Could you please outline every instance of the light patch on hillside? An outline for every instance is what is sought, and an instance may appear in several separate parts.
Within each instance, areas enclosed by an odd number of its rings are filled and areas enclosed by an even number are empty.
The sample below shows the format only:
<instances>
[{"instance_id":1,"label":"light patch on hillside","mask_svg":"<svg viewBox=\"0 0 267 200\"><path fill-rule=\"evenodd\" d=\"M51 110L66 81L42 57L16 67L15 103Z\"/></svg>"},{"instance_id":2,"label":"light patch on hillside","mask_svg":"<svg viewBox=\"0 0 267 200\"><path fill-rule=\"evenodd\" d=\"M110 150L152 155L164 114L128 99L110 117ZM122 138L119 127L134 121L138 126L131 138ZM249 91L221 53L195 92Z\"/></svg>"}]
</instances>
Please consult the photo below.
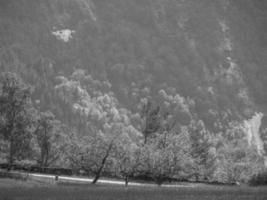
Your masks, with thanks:
<instances>
[{"instance_id":1,"label":"light patch on hillside","mask_svg":"<svg viewBox=\"0 0 267 200\"><path fill-rule=\"evenodd\" d=\"M229 67L227 68L225 68L221 65L219 65L218 69L217 69L214 71L215 75L215 79L219 79L224 80L226 84L231 85L235 84L236 83L243 84L244 81L243 80L242 74L238 66L235 61L234 61L229 57L228 56Z\"/></svg>"},{"instance_id":2,"label":"light patch on hillside","mask_svg":"<svg viewBox=\"0 0 267 200\"><path fill-rule=\"evenodd\" d=\"M237 64L229 57L229 65L230 65L228 69L226 71L226 78L228 82L229 83L233 84L234 80L241 81L242 79L241 75L238 68Z\"/></svg>"},{"instance_id":3,"label":"light patch on hillside","mask_svg":"<svg viewBox=\"0 0 267 200\"><path fill-rule=\"evenodd\" d=\"M214 89L214 88L210 86L210 87L207 88L207 91L212 95L214 95L215 94Z\"/></svg>"},{"instance_id":4,"label":"light patch on hillside","mask_svg":"<svg viewBox=\"0 0 267 200\"><path fill-rule=\"evenodd\" d=\"M231 55L234 48L234 45L232 40L231 39L230 28L227 24L225 20L226 19L219 19L218 22L221 29L222 35L222 37L220 43L218 47L219 52L225 56L226 61L229 65L230 66L226 69L221 65L219 70L216 74L226 78L226 82L229 84L239 83L243 83L243 80L241 72L237 64ZM227 2L226 0L225 3Z\"/></svg>"},{"instance_id":5,"label":"light patch on hillside","mask_svg":"<svg viewBox=\"0 0 267 200\"><path fill-rule=\"evenodd\" d=\"M223 33L227 33L225 32L230 29L229 28L227 25L225 20L219 20L219 24L221 28L221 30Z\"/></svg>"},{"instance_id":6,"label":"light patch on hillside","mask_svg":"<svg viewBox=\"0 0 267 200\"><path fill-rule=\"evenodd\" d=\"M226 51L232 51L233 49L233 44L229 38L225 38L222 44L222 47L221 48Z\"/></svg>"},{"instance_id":7,"label":"light patch on hillside","mask_svg":"<svg viewBox=\"0 0 267 200\"><path fill-rule=\"evenodd\" d=\"M258 148L257 149L259 155L263 155L265 153L264 149L264 145L262 139L261 139L259 131L261 126L262 119L264 115L263 113L255 113L255 114L251 119L247 120L244 121L244 124L245 132L247 135L247 139L249 146L254 145Z\"/></svg>"},{"instance_id":8,"label":"light patch on hillside","mask_svg":"<svg viewBox=\"0 0 267 200\"><path fill-rule=\"evenodd\" d=\"M90 16L92 20L96 22L97 20L97 18L93 11L93 2L90 0L79 0L79 2L82 7L82 8L86 10Z\"/></svg>"},{"instance_id":9,"label":"light patch on hillside","mask_svg":"<svg viewBox=\"0 0 267 200\"><path fill-rule=\"evenodd\" d=\"M226 51L231 52L233 49L233 44L230 38L225 36L224 37L221 41L219 46L218 49L220 52L224 52ZM226 35L225 32L224 35Z\"/></svg>"},{"instance_id":10,"label":"light patch on hillside","mask_svg":"<svg viewBox=\"0 0 267 200\"><path fill-rule=\"evenodd\" d=\"M246 102L246 106L247 105L251 104L251 99L250 101L249 93L247 88L244 88L240 89L237 95L245 104Z\"/></svg>"},{"instance_id":11,"label":"light patch on hillside","mask_svg":"<svg viewBox=\"0 0 267 200\"><path fill-rule=\"evenodd\" d=\"M229 65L228 69L222 68L220 69L222 70L220 74L225 75L227 83L230 84L234 84L235 82L242 83L243 81L242 75L237 64L232 57L231 54L234 48L234 45L232 40L231 39L230 28L227 24L225 20L226 19L220 20L219 18L219 25L221 29L222 33L222 38L218 47L218 50L225 56L226 60ZM226 0L225 3L227 2Z\"/></svg>"},{"instance_id":12,"label":"light patch on hillside","mask_svg":"<svg viewBox=\"0 0 267 200\"><path fill-rule=\"evenodd\" d=\"M70 39L72 39L72 34L76 32L75 31L68 29L64 29L60 30L54 31L52 33L55 37L56 35L56 38L65 42L69 42Z\"/></svg>"},{"instance_id":13,"label":"light patch on hillside","mask_svg":"<svg viewBox=\"0 0 267 200\"><path fill-rule=\"evenodd\" d=\"M222 38L221 43L219 47L219 50L222 52L227 51L231 52L233 49L233 44L230 38L230 31L229 33L230 28L229 27L224 19L223 20L219 19L218 22L219 20L219 25L221 29L222 34Z\"/></svg>"}]
</instances>

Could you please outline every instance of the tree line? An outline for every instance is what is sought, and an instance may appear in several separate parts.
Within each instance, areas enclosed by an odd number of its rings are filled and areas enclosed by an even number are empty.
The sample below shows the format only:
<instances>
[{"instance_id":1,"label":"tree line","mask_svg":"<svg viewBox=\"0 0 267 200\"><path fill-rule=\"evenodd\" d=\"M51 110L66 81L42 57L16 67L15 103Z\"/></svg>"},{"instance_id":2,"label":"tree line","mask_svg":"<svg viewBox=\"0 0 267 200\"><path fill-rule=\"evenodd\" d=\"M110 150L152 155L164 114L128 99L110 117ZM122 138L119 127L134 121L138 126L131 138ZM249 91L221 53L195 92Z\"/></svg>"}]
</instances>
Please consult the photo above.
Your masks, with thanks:
<instances>
[{"instance_id":1,"label":"tree line","mask_svg":"<svg viewBox=\"0 0 267 200\"><path fill-rule=\"evenodd\" d=\"M244 130L237 123L230 123L225 132L221 133L212 133L206 129L202 121L193 116L189 124L185 126L176 123L175 119L170 117L170 110L163 112L161 106L150 100L142 101L139 117L135 124L127 118L128 112L122 109L116 109L116 102L107 96L95 99L90 96L74 81L77 87L66 87L70 85L65 79L56 89L63 101L67 104L71 102L81 124L87 124L86 128L76 127L71 127L59 120L52 110L42 111L38 106L38 102L32 103L32 97L33 87L27 84L15 73L7 72L1 74L0 93L0 159L11 167L15 162L27 162L42 167L57 166L68 167L74 170L82 170L86 175L95 177L91 183L96 183L101 176L107 174L124 179L126 186L132 178L146 178L152 180L160 185L164 182L170 180L188 180L212 182L233 183L239 181L247 182L252 175L264 169L263 157L258 155L255 147L249 147L244 137ZM75 93L68 93L72 88ZM99 110L104 111L100 116ZM78 97L79 104L75 102ZM180 98L178 102L184 102Z\"/></svg>"}]
</instances>

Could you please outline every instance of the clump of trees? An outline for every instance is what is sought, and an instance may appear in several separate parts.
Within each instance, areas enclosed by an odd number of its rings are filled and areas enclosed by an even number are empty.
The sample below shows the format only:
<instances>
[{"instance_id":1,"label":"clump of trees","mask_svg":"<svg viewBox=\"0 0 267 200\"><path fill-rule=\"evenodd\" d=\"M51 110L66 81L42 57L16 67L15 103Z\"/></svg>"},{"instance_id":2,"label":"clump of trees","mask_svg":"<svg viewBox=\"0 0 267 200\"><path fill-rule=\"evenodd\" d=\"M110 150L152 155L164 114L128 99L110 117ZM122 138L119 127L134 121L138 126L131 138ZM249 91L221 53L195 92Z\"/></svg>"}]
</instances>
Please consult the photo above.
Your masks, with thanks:
<instances>
[{"instance_id":1,"label":"clump of trees","mask_svg":"<svg viewBox=\"0 0 267 200\"><path fill-rule=\"evenodd\" d=\"M75 141L72 141L69 147L68 159L69 159L72 166L77 169L82 169L89 175L94 175L93 184L97 182L100 177L102 172L106 170L108 164L110 164L112 155L114 153L115 143L116 137L111 138L107 138L101 133L95 133L94 135L86 136L82 138L82 142L79 138Z\"/></svg>"},{"instance_id":2,"label":"clump of trees","mask_svg":"<svg viewBox=\"0 0 267 200\"><path fill-rule=\"evenodd\" d=\"M8 164L11 166L16 158L23 158L28 150L29 144L31 141L31 137L30 130L32 127L32 122L34 110L31 104L31 97L30 99L31 90L29 86L25 84L22 80L12 73L4 73L1 77L1 85L0 108L0 118L1 116L0 132L4 141L8 144L7 156Z\"/></svg>"},{"instance_id":3,"label":"clump of trees","mask_svg":"<svg viewBox=\"0 0 267 200\"><path fill-rule=\"evenodd\" d=\"M248 147L244 135L244 131L237 125L231 125L225 133L211 133L197 116L191 114L190 110L194 104L190 99L186 99L178 95L169 95L164 91L160 91L162 102L157 103L149 98L142 101L140 108L140 114L133 113L119 106L114 94L108 92L109 85L107 81L104 86L82 71L76 71L69 79L62 77L57 77L59 83L55 89L59 99L66 105L70 106L71 110L76 117L76 122L63 113L67 120L59 121L57 116L50 111L44 111L32 103L32 88L14 73L3 73L1 78L0 89L0 149L10 168L16 162L27 159L43 168L54 166L69 167L75 171L82 170L89 176L93 176L93 185L97 182L102 175L123 178L127 187L130 180L140 177L146 178L153 181L159 185L167 181L178 180L188 180L231 183L239 181L248 182L250 177L263 169L263 159L252 146ZM187 120L179 124L176 117L181 115L186 116ZM71 129L66 123L75 124ZM95 87L90 87L90 84L95 84Z\"/></svg>"},{"instance_id":4,"label":"clump of trees","mask_svg":"<svg viewBox=\"0 0 267 200\"><path fill-rule=\"evenodd\" d=\"M1 75L0 104L0 131L2 142L6 144L6 149L2 149L6 154L6 158L10 169L16 160L24 160L22 159L36 160L41 167L48 167L51 163L56 161L60 157L59 144L58 140L60 136L60 122L56 120L54 115L50 112L41 112L33 106L31 99L32 88L23 82L16 74L8 72Z\"/></svg>"}]
</instances>

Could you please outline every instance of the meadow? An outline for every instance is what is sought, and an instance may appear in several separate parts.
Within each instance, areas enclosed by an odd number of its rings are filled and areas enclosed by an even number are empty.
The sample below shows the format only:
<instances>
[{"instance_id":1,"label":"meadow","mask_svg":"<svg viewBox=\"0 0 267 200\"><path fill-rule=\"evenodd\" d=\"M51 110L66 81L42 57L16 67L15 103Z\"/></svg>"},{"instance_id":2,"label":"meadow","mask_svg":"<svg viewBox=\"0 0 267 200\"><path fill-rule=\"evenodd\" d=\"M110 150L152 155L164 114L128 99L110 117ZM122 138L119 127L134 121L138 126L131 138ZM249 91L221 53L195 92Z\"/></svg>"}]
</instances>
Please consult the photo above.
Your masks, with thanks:
<instances>
[{"instance_id":1,"label":"meadow","mask_svg":"<svg viewBox=\"0 0 267 200\"><path fill-rule=\"evenodd\" d=\"M169 200L173 199L190 200L267 200L267 187L230 186L216 186L198 185L191 187L182 187L170 188L154 186L142 187L137 187L133 186L126 188L122 186L108 185L94 185L88 184L78 185L45 183L33 181L32 180L26 181L7 179L0 179L0 199L3 200L127 200Z\"/></svg>"}]
</instances>

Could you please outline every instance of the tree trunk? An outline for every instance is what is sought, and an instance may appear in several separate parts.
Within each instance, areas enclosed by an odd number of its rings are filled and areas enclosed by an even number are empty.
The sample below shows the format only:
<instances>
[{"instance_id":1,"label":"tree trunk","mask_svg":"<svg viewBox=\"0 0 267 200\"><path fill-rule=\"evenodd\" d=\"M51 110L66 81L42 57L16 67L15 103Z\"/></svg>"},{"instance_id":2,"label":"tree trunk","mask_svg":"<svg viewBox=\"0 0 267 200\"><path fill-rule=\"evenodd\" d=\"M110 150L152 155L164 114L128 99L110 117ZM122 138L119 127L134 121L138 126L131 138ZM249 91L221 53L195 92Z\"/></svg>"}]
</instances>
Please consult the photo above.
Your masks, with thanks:
<instances>
[{"instance_id":1,"label":"tree trunk","mask_svg":"<svg viewBox=\"0 0 267 200\"><path fill-rule=\"evenodd\" d=\"M47 128L48 130L48 127L45 127L45 136L44 141L45 139L44 143L45 141L44 148L45 146L44 153L44 167L47 167L48 165L49 151L49 139L47 131L48 132Z\"/></svg>"},{"instance_id":2,"label":"tree trunk","mask_svg":"<svg viewBox=\"0 0 267 200\"><path fill-rule=\"evenodd\" d=\"M11 170L14 160L14 147L13 132L10 139L9 157L8 160L8 170Z\"/></svg>"},{"instance_id":3,"label":"tree trunk","mask_svg":"<svg viewBox=\"0 0 267 200\"><path fill-rule=\"evenodd\" d=\"M45 153L44 166L44 167L48 167L49 153L49 147L47 146L45 150L46 150Z\"/></svg>"},{"instance_id":4,"label":"tree trunk","mask_svg":"<svg viewBox=\"0 0 267 200\"><path fill-rule=\"evenodd\" d=\"M102 160L100 168L97 170L94 180L93 179L92 184L95 184L98 180L99 179L103 169L105 165L106 161L113 146L113 142L110 143L105 155Z\"/></svg>"},{"instance_id":5,"label":"tree trunk","mask_svg":"<svg viewBox=\"0 0 267 200\"><path fill-rule=\"evenodd\" d=\"M105 164L106 160L108 156L108 154L106 154L106 155L103 159L100 167L96 173L95 176L94 181L93 179L92 184L95 184L98 180L100 177Z\"/></svg>"},{"instance_id":6,"label":"tree trunk","mask_svg":"<svg viewBox=\"0 0 267 200\"><path fill-rule=\"evenodd\" d=\"M129 180L129 176L127 174L125 177L125 187L128 187Z\"/></svg>"},{"instance_id":7,"label":"tree trunk","mask_svg":"<svg viewBox=\"0 0 267 200\"><path fill-rule=\"evenodd\" d=\"M161 186L162 185L164 181L162 176L157 176L156 178L155 176L155 181L158 186Z\"/></svg>"},{"instance_id":8,"label":"tree trunk","mask_svg":"<svg viewBox=\"0 0 267 200\"><path fill-rule=\"evenodd\" d=\"M145 133L144 138L144 144L148 143L147 142L147 135Z\"/></svg>"},{"instance_id":9,"label":"tree trunk","mask_svg":"<svg viewBox=\"0 0 267 200\"><path fill-rule=\"evenodd\" d=\"M99 178L100 178L101 173L102 169L101 171L99 170L95 176L94 181L93 179L92 184L96 184Z\"/></svg>"},{"instance_id":10,"label":"tree trunk","mask_svg":"<svg viewBox=\"0 0 267 200\"><path fill-rule=\"evenodd\" d=\"M199 174L197 172L195 175L196 182L199 182Z\"/></svg>"},{"instance_id":11,"label":"tree trunk","mask_svg":"<svg viewBox=\"0 0 267 200\"><path fill-rule=\"evenodd\" d=\"M41 168L45 167L44 166L44 159L45 155L44 154L44 149L42 145L41 150L41 158L39 163Z\"/></svg>"}]
</instances>

